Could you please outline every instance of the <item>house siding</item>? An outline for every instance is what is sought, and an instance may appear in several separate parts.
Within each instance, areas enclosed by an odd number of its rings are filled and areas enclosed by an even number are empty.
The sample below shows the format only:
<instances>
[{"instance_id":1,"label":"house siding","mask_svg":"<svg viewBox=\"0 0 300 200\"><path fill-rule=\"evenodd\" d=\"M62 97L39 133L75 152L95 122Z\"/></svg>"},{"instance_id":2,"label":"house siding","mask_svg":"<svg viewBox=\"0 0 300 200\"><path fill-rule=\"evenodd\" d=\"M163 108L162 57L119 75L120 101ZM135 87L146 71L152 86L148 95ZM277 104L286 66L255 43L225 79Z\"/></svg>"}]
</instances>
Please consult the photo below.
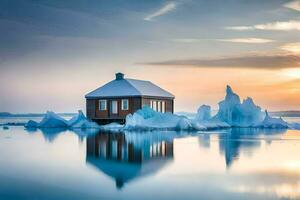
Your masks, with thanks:
<instances>
[{"instance_id":1,"label":"house siding","mask_svg":"<svg viewBox=\"0 0 300 200\"><path fill-rule=\"evenodd\" d=\"M169 98L157 97L142 97L142 107L146 105L150 107L150 104L151 100L156 101L164 101L165 103L165 112L169 112L173 113L174 111L173 106L174 100Z\"/></svg>"},{"instance_id":2,"label":"house siding","mask_svg":"<svg viewBox=\"0 0 300 200\"><path fill-rule=\"evenodd\" d=\"M87 99L86 102L86 114L87 118L91 119L95 118L96 104L96 100L91 99Z\"/></svg>"},{"instance_id":3,"label":"house siding","mask_svg":"<svg viewBox=\"0 0 300 200\"><path fill-rule=\"evenodd\" d=\"M88 118L89 119L93 120L101 124L104 124L109 123L115 121L115 122L124 123L125 121L126 116L131 113L131 114L142 108L144 105L150 106L150 101L153 100L160 101L164 101L165 103L165 112L169 112L173 113L174 111L174 99L161 97L116 97L114 98L110 98L87 99L86 102L86 114ZM118 102L118 114L112 114L110 110L111 110L111 106L113 100ZM99 110L99 100L107 100L107 109L103 111ZM128 99L129 106L129 110L122 110L121 104L122 100L123 99Z\"/></svg>"},{"instance_id":4,"label":"house siding","mask_svg":"<svg viewBox=\"0 0 300 200\"><path fill-rule=\"evenodd\" d=\"M124 97L120 98L101 98L93 100L95 105L93 109L92 106L88 106L90 107L90 110L87 109L87 116L91 119L125 119L125 118L128 114L133 113L137 110L141 108L141 98L139 97ZM118 114L112 114L110 111L112 101L117 101L118 103ZM99 100L107 100L107 109L102 111L100 110L99 109ZM122 110L122 104L121 106L122 99L128 99L129 107L129 109L127 110ZM92 113L92 109L96 110L95 111L95 115L89 114ZM92 104L93 103L88 100L86 101L90 103L86 103L88 104Z\"/></svg>"}]
</instances>

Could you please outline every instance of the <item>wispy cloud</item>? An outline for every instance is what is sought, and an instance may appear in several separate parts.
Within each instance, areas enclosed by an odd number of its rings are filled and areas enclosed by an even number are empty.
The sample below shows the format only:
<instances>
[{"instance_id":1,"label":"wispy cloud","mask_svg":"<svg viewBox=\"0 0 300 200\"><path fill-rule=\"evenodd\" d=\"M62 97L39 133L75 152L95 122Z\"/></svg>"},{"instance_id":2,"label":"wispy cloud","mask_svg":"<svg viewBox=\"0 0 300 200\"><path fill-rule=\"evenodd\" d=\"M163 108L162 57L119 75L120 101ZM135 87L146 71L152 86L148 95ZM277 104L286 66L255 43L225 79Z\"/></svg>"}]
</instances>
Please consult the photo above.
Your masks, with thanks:
<instances>
[{"instance_id":1,"label":"wispy cloud","mask_svg":"<svg viewBox=\"0 0 300 200\"><path fill-rule=\"evenodd\" d=\"M165 4L165 5L155 12L145 17L144 20L149 21L151 21L156 17L166 14L171 11L176 9L177 5L177 3L173 2L169 2Z\"/></svg>"},{"instance_id":2,"label":"wispy cloud","mask_svg":"<svg viewBox=\"0 0 300 200\"><path fill-rule=\"evenodd\" d=\"M259 38L235 38L231 39L217 39L217 41L227 42L240 43L258 44L267 43L274 42L274 40Z\"/></svg>"},{"instance_id":3,"label":"wispy cloud","mask_svg":"<svg viewBox=\"0 0 300 200\"><path fill-rule=\"evenodd\" d=\"M284 54L280 55L278 54L270 55L258 54L256 55L247 55L239 56L225 57L221 57L209 59L196 59L174 60L170 60L158 62L154 62L142 63L145 64L150 65L180 66L184 67L188 66L199 67L215 67L220 68L224 67L243 68L247 68L270 69L274 69L291 68L300 67L300 55L293 55L289 54L285 55Z\"/></svg>"},{"instance_id":4,"label":"wispy cloud","mask_svg":"<svg viewBox=\"0 0 300 200\"><path fill-rule=\"evenodd\" d=\"M267 43L274 42L274 40L261 38L240 38L222 39L208 39L190 38L174 38L176 39L171 39L168 41L179 43L195 43L203 41L209 41L207 40L214 41L228 42L239 43L245 43L254 44Z\"/></svg>"},{"instance_id":5,"label":"wispy cloud","mask_svg":"<svg viewBox=\"0 0 300 200\"><path fill-rule=\"evenodd\" d=\"M295 42L297 43L289 43L281 46L280 49L287 51L291 53L298 54L300 55L300 42Z\"/></svg>"},{"instance_id":6,"label":"wispy cloud","mask_svg":"<svg viewBox=\"0 0 300 200\"><path fill-rule=\"evenodd\" d=\"M296 1L292 1L285 4L283 6L287 8L295 10L300 11L300 1L298 0L294 0Z\"/></svg>"},{"instance_id":7,"label":"wispy cloud","mask_svg":"<svg viewBox=\"0 0 300 200\"><path fill-rule=\"evenodd\" d=\"M298 20L291 20L289 21L271 22L272 23L259 24L251 26L233 26L225 27L225 29L242 31L249 30L272 30L281 31L300 30L300 21Z\"/></svg>"}]
</instances>

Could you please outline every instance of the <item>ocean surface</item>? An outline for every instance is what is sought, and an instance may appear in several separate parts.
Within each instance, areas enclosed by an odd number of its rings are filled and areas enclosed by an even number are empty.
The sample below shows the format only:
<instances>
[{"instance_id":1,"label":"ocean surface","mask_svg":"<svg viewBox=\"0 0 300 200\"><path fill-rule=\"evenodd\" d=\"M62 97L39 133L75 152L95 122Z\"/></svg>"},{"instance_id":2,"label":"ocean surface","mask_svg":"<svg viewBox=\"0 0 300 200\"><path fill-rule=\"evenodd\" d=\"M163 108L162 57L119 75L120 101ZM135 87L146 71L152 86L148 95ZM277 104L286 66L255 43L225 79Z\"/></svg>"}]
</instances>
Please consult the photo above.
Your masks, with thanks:
<instances>
[{"instance_id":1,"label":"ocean surface","mask_svg":"<svg viewBox=\"0 0 300 200\"><path fill-rule=\"evenodd\" d=\"M26 130L21 126L10 126L7 130L0 126L0 199L60 199L64 200L71 199L202 199L264 199L300 199L300 131L292 130L275 130L239 128L205 132L139 132L107 133L103 132L91 133L58 129ZM290 121L297 121L300 119L290 119ZM14 119L20 122L24 119ZM1 119L3 123L7 119Z\"/></svg>"}]
</instances>

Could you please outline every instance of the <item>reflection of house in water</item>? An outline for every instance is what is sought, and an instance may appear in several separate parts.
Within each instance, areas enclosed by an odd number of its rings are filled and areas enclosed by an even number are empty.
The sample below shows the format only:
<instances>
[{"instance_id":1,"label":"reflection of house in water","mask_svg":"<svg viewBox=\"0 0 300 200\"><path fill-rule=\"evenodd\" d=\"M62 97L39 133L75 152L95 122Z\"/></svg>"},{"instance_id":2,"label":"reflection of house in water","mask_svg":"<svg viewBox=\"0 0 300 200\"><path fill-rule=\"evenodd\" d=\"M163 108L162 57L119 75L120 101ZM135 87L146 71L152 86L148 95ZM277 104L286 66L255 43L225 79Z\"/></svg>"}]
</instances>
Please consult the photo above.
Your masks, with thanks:
<instances>
[{"instance_id":1,"label":"reflection of house in water","mask_svg":"<svg viewBox=\"0 0 300 200\"><path fill-rule=\"evenodd\" d=\"M219 146L221 153L224 153L226 165L227 168L230 168L234 160L236 160L239 158L241 150L246 150L249 154L254 149L259 147L261 144L261 139L258 137L263 134L264 138L263 138L266 142L271 141L269 137L275 137L282 134L287 130L283 129L272 129L238 128L231 128L233 129L229 129L227 133L219 135Z\"/></svg>"},{"instance_id":2,"label":"reflection of house in water","mask_svg":"<svg viewBox=\"0 0 300 200\"><path fill-rule=\"evenodd\" d=\"M156 172L169 162L173 157L173 141L165 140L157 140L157 138L153 140L149 139L147 134L142 134L138 137L122 133L113 134L111 133L101 133L87 138L87 162L93 165L109 176L116 180L116 187L121 188L124 183L139 177Z\"/></svg>"}]
</instances>

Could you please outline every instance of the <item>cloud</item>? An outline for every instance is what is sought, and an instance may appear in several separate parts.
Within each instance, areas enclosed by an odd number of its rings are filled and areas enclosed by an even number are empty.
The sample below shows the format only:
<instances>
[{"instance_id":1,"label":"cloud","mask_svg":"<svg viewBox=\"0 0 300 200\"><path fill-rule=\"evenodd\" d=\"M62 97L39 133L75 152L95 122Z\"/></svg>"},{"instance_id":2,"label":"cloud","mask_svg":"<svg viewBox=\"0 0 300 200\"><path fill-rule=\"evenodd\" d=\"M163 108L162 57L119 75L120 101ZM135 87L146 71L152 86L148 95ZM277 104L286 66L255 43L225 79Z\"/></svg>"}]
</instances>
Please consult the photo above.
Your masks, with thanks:
<instances>
[{"instance_id":1,"label":"cloud","mask_svg":"<svg viewBox=\"0 0 300 200\"><path fill-rule=\"evenodd\" d=\"M171 42L184 43L193 43L200 42L206 40L226 42L241 43L257 44L266 43L274 42L275 41L270 39L256 38L241 38L223 39L207 39L189 38L176 38L174 39L170 39Z\"/></svg>"},{"instance_id":2,"label":"cloud","mask_svg":"<svg viewBox=\"0 0 300 200\"><path fill-rule=\"evenodd\" d=\"M294 0L296 1L292 1L287 3L283 5L284 7L298 11L300 11L300 1L298 0Z\"/></svg>"},{"instance_id":3,"label":"cloud","mask_svg":"<svg viewBox=\"0 0 300 200\"><path fill-rule=\"evenodd\" d=\"M166 14L171 11L176 9L177 5L175 2L170 2L166 4L165 5L155 12L145 17L144 20L149 21L151 21L156 17Z\"/></svg>"},{"instance_id":4,"label":"cloud","mask_svg":"<svg viewBox=\"0 0 300 200\"><path fill-rule=\"evenodd\" d=\"M225 29L232 30L244 31L245 30L254 30L254 28L250 26L228 26L230 27L225 27Z\"/></svg>"},{"instance_id":5,"label":"cloud","mask_svg":"<svg viewBox=\"0 0 300 200\"><path fill-rule=\"evenodd\" d=\"M291 53L298 54L300 55L300 42L295 42L297 43L289 43L281 46L280 49L285 50L283 51L287 51Z\"/></svg>"},{"instance_id":6,"label":"cloud","mask_svg":"<svg viewBox=\"0 0 300 200\"><path fill-rule=\"evenodd\" d=\"M271 23L259 24L251 26L233 26L225 27L225 29L242 31L249 30L267 30L286 31L295 30L299 31L300 29L300 21L296 20L290 20L290 21L272 22Z\"/></svg>"},{"instance_id":7,"label":"cloud","mask_svg":"<svg viewBox=\"0 0 300 200\"><path fill-rule=\"evenodd\" d=\"M259 54L257 55L246 55L242 56L222 57L215 58L209 59L193 59L175 60L171 60L158 62L154 62L142 63L149 65L182 66L182 67L186 66L203 67L214 67L219 68L223 67L242 68L249 68L268 69L272 69L293 68L300 67L300 55L289 55L291 54L283 55L285 54L279 55L267 55Z\"/></svg>"},{"instance_id":8,"label":"cloud","mask_svg":"<svg viewBox=\"0 0 300 200\"><path fill-rule=\"evenodd\" d=\"M232 39L217 39L217 41L228 42L239 43L243 43L256 44L267 43L274 42L274 40L259 38L234 38Z\"/></svg>"}]
</instances>

